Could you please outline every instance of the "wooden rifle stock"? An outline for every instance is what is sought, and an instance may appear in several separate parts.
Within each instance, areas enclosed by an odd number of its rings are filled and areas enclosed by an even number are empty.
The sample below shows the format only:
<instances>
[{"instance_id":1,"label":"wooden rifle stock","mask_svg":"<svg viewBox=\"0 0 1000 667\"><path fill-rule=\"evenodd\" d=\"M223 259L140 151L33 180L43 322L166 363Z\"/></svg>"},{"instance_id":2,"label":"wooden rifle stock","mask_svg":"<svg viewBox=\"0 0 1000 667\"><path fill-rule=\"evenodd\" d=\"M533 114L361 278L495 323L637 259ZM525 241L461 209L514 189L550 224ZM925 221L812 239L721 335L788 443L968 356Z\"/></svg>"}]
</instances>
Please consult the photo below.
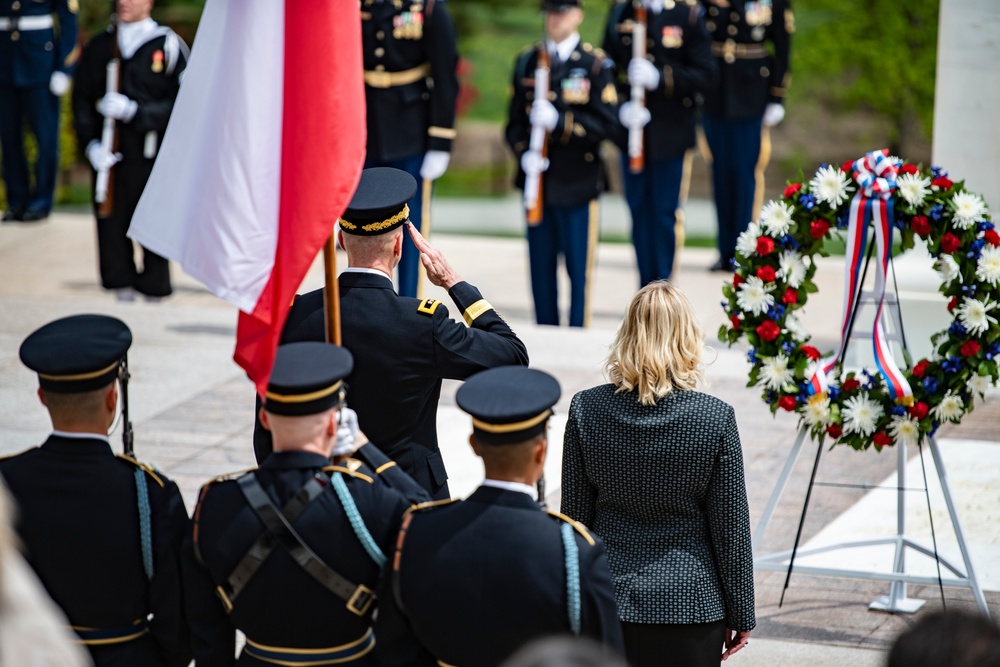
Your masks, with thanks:
<instances>
[{"instance_id":1,"label":"wooden rifle stock","mask_svg":"<svg viewBox=\"0 0 1000 667\"><path fill-rule=\"evenodd\" d=\"M537 225L542 221L544 196L543 187L543 176L542 171L526 175L525 186L525 201L527 209L527 222L532 225ZM535 99L533 103L541 99L547 99L550 87L550 60L548 52L543 44L539 47L538 60L535 72ZM536 151L543 159L547 159L549 134L544 128L532 126L529 144L529 151Z\"/></svg>"},{"instance_id":2,"label":"wooden rifle stock","mask_svg":"<svg viewBox=\"0 0 1000 667\"><path fill-rule=\"evenodd\" d=\"M647 52L647 8L639 1L635 6L635 24L632 37L632 58L646 58ZM641 173L644 168L644 147L643 128L641 124L636 123L629 127L628 151L629 157L629 168L632 173ZM641 86L631 85L630 99L633 104L645 107L645 89Z\"/></svg>"},{"instance_id":3,"label":"wooden rifle stock","mask_svg":"<svg viewBox=\"0 0 1000 667\"><path fill-rule=\"evenodd\" d=\"M114 165L105 170L100 170L97 175L97 184L95 194L98 218L107 218L112 215L114 208ZM107 72L106 93L115 92L120 92L120 51L117 37L118 29L116 24L112 39L113 48L111 60L108 64ZM114 155L118 153L119 136L118 125L113 118L104 117L101 144Z\"/></svg>"}]
</instances>

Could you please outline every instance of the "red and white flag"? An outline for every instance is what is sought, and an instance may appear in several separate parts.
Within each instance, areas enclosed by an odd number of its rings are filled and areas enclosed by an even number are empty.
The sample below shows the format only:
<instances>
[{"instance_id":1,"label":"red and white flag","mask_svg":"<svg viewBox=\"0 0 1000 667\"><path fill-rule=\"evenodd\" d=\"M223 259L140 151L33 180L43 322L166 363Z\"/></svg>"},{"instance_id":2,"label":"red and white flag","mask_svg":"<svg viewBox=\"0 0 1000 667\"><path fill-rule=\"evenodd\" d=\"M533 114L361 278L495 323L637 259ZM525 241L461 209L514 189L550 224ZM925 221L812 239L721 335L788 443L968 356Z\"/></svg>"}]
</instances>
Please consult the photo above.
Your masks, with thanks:
<instances>
[{"instance_id":1,"label":"red and white flag","mask_svg":"<svg viewBox=\"0 0 1000 667\"><path fill-rule=\"evenodd\" d=\"M262 393L267 384L281 330L296 291L356 189L364 162L366 131L359 3L354 0L208 0L161 150L127 234L148 249L176 261L215 294L240 308L235 357Z\"/></svg>"}]
</instances>

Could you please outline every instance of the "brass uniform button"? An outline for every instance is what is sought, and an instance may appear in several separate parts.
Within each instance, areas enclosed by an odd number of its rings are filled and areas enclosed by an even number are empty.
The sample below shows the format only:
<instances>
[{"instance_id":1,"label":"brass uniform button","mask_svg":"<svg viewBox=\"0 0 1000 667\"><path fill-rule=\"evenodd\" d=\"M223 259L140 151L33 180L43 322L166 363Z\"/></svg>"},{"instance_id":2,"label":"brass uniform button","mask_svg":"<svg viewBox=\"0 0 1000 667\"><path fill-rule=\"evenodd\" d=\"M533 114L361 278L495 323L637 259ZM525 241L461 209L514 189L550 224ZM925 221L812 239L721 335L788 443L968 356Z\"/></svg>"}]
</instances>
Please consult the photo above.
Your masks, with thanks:
<instances>
[{"instance_id":1,"label":"brass uniform button","mask_svg":"<svg viewBox=\"0 0 1000 667\"><path fill-rule=\"evenodd\" d=\"M734 25L729 25L727 29L728 34L732 36L736 36L738 33L738 28Z\"/></svg>"},{"instance_id":2,"label":"brass uniform button","mask_svg":"<svg viewBox=\"0 0 1000 667\"><path fill-rule=\"evenodd\" d=\"M760 68L760 72L761 76L765 78L769 76L769 69L765 66Z\"/></svg>"},{"instance_id":3,"label":"brass uniform button","mask_svg":"<svg viewBox=\"0 0 1000 667\"><path fill-rule=\"evenodd\" d=\"M20 37L19 32L15 30L11 32L11 40L14 41L18 41Z\"/></svg>"},{"instance_id":4,"label":"brass uniform button","mask_svg":"<svg viewBox=\"0 0 1000 667\"><path fill-rule=\"evenodd\" d=\"M385 52L384 48L380 47L379 47L374 50L374 54L375 56L380 58L384 56Z\"/></svg>"},{"instance_id":5,"label":"brass uniform button","mask_svg":"<svg viewBox=\"0 0 1000 667\"><path fill-rule=\"evenodd\" d=\"M380 30L376 33L376 39L380 40L384 40L385 35L384 31Z\"/></svg>"},{"instance_id":6,"label":"brass uniform button","mask_svg":"<svg viewBox=\"0 0 1000 667\"><path fill-rule=\"evenodd\" d=\"M19 1L15 0L16 1L12 3L11 8L12 10L16 11L20 9L21 8L21 4Z\"/></svg>"}]
</instances>

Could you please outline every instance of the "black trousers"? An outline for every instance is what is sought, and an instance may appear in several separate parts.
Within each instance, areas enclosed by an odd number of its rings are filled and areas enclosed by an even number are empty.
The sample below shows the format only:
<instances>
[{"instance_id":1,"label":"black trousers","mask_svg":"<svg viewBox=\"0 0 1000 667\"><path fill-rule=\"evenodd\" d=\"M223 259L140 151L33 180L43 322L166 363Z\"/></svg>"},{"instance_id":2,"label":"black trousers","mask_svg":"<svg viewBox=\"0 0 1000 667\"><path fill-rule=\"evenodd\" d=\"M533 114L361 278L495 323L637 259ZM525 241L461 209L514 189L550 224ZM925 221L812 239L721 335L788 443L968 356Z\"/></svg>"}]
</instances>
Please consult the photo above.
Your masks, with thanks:
<instances>
[{"instance_id":1,"label":"black trousers","mask_svg":"<svg viewBox=\"0 0 1000 667\"><path fill-rule=\"evenodd\" d=\"M725 622L721 620L716 622L699 624L642 624L622 622L626 657L631 667L718 667L722 655L725 630Z\"/></svg>"}]
</instances>

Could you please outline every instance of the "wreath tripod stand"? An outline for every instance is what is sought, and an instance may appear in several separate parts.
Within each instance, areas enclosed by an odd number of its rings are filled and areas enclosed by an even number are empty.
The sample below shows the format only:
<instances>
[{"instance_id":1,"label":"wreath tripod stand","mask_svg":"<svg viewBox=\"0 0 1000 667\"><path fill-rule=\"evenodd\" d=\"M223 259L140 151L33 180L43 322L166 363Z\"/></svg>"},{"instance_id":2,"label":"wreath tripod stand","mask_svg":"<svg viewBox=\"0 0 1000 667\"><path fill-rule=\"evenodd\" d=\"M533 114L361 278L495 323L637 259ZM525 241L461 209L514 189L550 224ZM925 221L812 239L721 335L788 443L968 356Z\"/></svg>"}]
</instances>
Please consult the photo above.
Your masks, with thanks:
<instances>
[{"instance_id":1,"label":"wreath tripod stand","mask_svg":"<svg viewBox=\"0 0 1000 667\"><path fill-rule=\"evenodd\" d=\"M926 602L907 596L907 584L935 585L940 587L943 602L943 586L970 588L981 613L990 616L985 597L977 581L938 445L933 435L926 437L963 562L965 570L941 556L938 549L931 515L932 547L922 544L906 534L906 493L915 490L923 490L930 516L930 501L922 445L918 443L924 484L922 489L906 488L907 447L904 441L897 442L897 478L896 482L897 512L896 534L876 539L849 541L806 549L798 549L803 526L824 444L823 439L819 439L793 549L765 554L760 554L760 544L802 449L808 432L807 426L802 425L752 538L755 566L758 570L787 571L785 589L793 569L800 574L891 582L889 592L870 604L869 609L894 613L914 613ZM894 546L893 566L891 572L795 565L796 558L847 549L873 546ZM896 291L885 295L883 316L890 313L887 342L897 342L909 357L899 309L898 286L894 280ZM907 574L905 565L907 548L934 559L938 573L936 577ZM871 340L871 332L855 332L852 320L847 339L849 343L866 335ZM858 298L859 304L871 304L876 302L872 292L860 291ZM948 570L952 576L942 577L941 568Z\"/></svg>"}]
</instances>

